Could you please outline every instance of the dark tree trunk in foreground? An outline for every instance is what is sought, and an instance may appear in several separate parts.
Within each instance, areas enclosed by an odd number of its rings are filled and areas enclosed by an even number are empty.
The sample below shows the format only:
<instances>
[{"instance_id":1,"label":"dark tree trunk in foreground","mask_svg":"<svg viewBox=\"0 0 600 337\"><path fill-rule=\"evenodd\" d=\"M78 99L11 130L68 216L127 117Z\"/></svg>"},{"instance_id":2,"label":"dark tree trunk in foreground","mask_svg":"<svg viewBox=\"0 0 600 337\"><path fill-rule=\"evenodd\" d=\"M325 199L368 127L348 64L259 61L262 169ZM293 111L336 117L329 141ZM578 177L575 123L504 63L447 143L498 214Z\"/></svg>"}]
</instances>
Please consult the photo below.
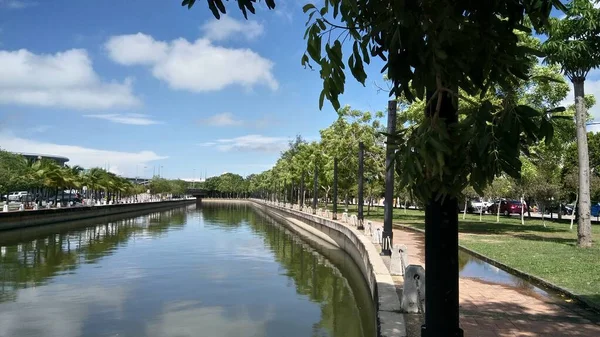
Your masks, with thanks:
<instances>
[{"instance_id":1,"label":"dark tree trunk in foreground","mask_svg":"<svg viewBox=\"0 0 600 337\"><path fill-rule=\"evenodd\" d=\"M426 337L457 336L464 336L459 326L458 239L458 199L449 197L436 199L433 195L425 204L425 257L426 279L426 301L425 324L422 328L422 336ZM445 119L447 124L452 124L458 122L457 106L452 103L452 99L449 93L444 91L439 117ZM435 112L436 106L435 101L426 109L426 118L431 118ZM428 90L427 95L428 102L433 92ZM452 160L460 160L460 158L452 158Z\"/></svg>"}]
</instances>

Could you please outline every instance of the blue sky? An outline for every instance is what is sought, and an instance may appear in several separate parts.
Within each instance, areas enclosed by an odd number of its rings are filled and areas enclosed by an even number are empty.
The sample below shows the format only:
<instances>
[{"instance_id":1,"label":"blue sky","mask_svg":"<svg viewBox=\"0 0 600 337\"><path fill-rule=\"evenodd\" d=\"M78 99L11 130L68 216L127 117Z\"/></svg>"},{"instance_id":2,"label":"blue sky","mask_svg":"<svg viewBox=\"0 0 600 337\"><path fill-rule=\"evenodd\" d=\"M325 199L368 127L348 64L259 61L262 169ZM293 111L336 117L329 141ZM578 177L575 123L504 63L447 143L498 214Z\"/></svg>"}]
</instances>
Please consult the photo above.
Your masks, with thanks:
<instances>
[{"instance_id":1,"label":"blue sky","mask_svg":"<svg viewBox=\"0 0 600 337\"><path fill-rule=\"evenodd\" d=\"M308 139L318 139L318 131L331 123L337 115L328 103L320 112L318 104L321 82L317 72L304 69L299 62L306 45L303 39L305 18L302 9L303 1L278 1L277 11L269 11L261 3L256 15L245 21L235 6L221 21L215 21L203 1L190 11L179 6L179 0L80 1L64 0L41 1L0 0L0 147L10 150L61 155L71 158L71 164L109 167L113 171L126 175L150 176L162 166L162 175L172 178L191 178L207 172L209 176L227 172L246 174L263 171L272 165L289 140L299 133ZM371 74L366 87L350 81L342 102L364 110L380 110L386 106L387 94L378 92L373 82L381 83L380 66L370 67Z\"/></svg>"},{"instance_id":2,"label":"blue sky","mask_svg":"<svg viewBox=\"0 0 600 337\"><path fill-rule=\"evenodd\" d=\"M309 140L318 138L318 131L331 123L337 115L327 102L321 112L318 108L318 97L322 84L317 72L304 69L299 63L305 47L303 37L306 18L301 9L305 1L285 0L277 2L277 10L270 11L260 2L256 15L246 22L232 2L227 3L230 14L216 22L202 0L190 11L179 6L180 0L114 0L92 1L54 0L0 0L0 147L8 150L62 155L71 158L70 164L109 167L111 171L128 176L150 176L161 168L162 175L171 178L189 178L233 172L245 175L270 168L289 140L299 133ZM385 92L378 93L375 83L382 84L381 63L376 61L366 69L369 73L366 88L350 79L341 102L358 109L374 111L384 109L388 98ZM585 84L588 93L600 92L598 77L594 73ZM600 111L593 110L592 114L600 116Z\"/></svg>"}]
</instances>

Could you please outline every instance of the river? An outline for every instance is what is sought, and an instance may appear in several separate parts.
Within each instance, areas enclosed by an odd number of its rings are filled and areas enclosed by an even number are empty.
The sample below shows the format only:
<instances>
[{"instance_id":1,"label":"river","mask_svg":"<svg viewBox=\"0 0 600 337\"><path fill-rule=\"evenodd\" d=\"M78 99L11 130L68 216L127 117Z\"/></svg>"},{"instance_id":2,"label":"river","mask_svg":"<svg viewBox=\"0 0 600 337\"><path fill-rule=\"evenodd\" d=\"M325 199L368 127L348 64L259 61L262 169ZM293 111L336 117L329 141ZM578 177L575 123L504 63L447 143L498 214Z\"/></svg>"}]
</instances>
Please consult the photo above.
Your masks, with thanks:
<instances>
[{"instance_id":1,"label":"river","mask_svg":"<svg viewBox=\"0 0 600 337\"><path fill-rule=\"evenodd\" d=\"M0 337L148 336L165 337L205 336L210 337L282 337L370 337L376 334L374 307L358 269L344 252L329 248L323 249L307 243L245 204L205 204L201 206L192 205L155 213L134 215L124 218L103 218L0 233Z\"/></svg>"}]
</instances>

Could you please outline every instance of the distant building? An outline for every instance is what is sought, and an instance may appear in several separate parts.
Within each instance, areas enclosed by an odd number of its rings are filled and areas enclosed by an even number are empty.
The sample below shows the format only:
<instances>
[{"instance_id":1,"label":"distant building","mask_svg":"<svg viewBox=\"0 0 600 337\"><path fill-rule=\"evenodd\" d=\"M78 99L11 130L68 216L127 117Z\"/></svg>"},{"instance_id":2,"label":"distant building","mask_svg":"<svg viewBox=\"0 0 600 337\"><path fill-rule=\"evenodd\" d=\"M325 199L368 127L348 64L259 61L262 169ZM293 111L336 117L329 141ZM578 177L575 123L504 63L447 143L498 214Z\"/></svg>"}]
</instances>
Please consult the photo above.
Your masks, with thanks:
<instances>
[{"instance_id":1,"label":"distant building","mask_svg":"<svg viewBox=\"0 0 600 337\"><path fill-rule=\"evenodd\" d=\"M24 156L28 161L33 162L41 159L45 159L54 161L58 164L62 166L64 166L67 161L68 163L69 159L70 158L59 156L43 154L29 153L13 152L15 153Z\"/></svg>"}]
</instances>

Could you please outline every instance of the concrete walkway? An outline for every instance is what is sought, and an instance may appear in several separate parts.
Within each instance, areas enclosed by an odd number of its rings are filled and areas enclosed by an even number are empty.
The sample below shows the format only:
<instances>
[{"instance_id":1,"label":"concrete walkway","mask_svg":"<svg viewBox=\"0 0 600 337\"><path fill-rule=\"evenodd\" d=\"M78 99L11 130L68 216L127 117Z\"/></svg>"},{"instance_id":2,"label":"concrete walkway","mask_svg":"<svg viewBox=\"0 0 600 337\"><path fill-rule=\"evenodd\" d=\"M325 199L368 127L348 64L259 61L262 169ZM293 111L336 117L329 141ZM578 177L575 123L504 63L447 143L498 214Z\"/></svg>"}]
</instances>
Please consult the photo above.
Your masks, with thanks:
<instances>
[{"instance_id":1,"label":"concrete walkway","mask_svg":"<svg viewBox=\"0 0 600 337\"><path fill-rule=\"evenodd\" d=\"M600 336L600 315L585 310L574 304L543 296L534 292L527 292L520 288L486 282L480 280L461 277L459 282L460 292L460 322L466 337L502 336L583 336L596 337ZM394 229L394 243L400 243L407 246L409 255L409 263L424 265L424 234L398 229ZM408 336L418 336L417 329L422 322L422 317L414 317L407 320L412 326L408 329L413 333ZM403 277L395 277L396 286L402 288ZM383 225L373 222L375 228Z\"/></svg>"}]
</instances>

